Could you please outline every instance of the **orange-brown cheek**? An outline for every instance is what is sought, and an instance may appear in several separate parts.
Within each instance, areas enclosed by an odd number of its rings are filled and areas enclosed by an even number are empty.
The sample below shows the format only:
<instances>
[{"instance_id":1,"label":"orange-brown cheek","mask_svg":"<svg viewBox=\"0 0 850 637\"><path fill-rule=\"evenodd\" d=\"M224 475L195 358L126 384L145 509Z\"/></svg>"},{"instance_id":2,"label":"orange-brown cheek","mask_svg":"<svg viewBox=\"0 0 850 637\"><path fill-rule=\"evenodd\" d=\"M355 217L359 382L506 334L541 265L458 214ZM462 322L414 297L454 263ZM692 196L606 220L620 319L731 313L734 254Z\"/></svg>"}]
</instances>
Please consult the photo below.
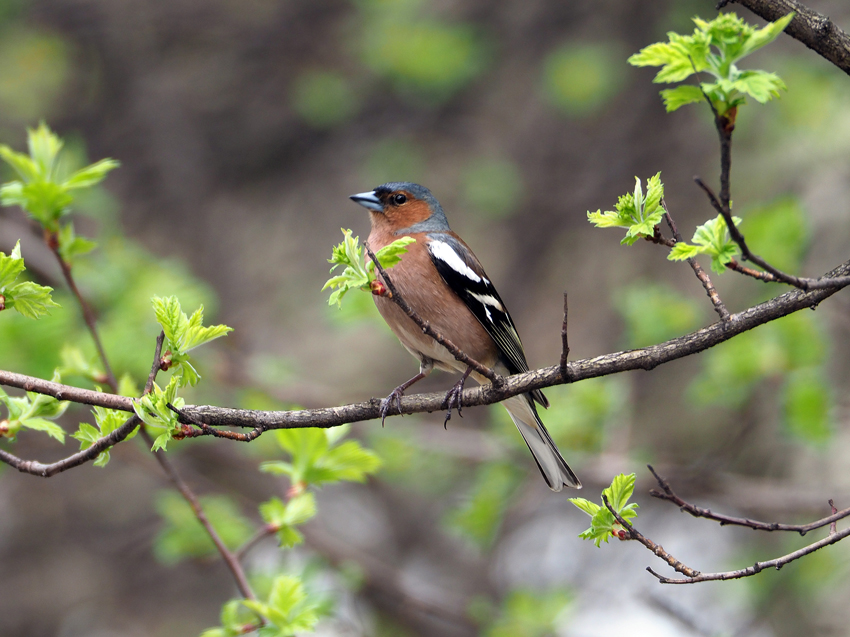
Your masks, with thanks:
<instances>
[{"instance_id":1,"label":"orange-brown cheek","mask_svg":"<svg viewBox=\"0 0 850 637\"><path fill-rule=\"evenodd\" d=\"M389 209L386 214L395 228L404 228L409 227L419 222L424 221L430 217L431 213L429 206L425 202L419 201L412 201L406 204Z\"/></svg>"}]
</instances>

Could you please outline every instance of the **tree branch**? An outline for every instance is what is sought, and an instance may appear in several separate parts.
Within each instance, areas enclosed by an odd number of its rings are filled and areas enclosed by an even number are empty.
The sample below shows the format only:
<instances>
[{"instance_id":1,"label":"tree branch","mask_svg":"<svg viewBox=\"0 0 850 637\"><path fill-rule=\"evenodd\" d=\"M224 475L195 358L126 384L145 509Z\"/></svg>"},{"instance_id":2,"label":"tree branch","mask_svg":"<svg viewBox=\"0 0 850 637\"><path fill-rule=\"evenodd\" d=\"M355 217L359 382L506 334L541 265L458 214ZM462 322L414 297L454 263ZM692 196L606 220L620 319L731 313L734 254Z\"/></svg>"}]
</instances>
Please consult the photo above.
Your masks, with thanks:
<instances>
[{"instance_id":1,"label":"tree branch","mask_svg":"<svg viewBox=\"0 0 850 637\"><path fill-rule=\"evenodd\" d=\"M50 477L95 459L99 454L122 441L142 422L134 414L118 428L108 435L97 440L88 448L56 462L48 464L44 464L34 460L24 460L0 449L0 460L21 472L44 477Z\"/></svg>"},{"instance_id":2,"label":"tree branch","mask_svg":"<svg viewBox=\"0 0 850 637\"><path fill-rule=\"evenodd\" d=\"M256 599L242 567L234 553L230 551L206 516L198 499L194 493L178 474L163 450L159 450L153 453L168 478L180 492L192 509L196 517L212 540L234 578L242 596L251 600ZM154 442L150 435L143 427L140 433L150 448Z\"/></svg>"},{"instance_id":3,"label":"tree branch","mask_svg":"<svg viewBox=\"0 0 850 637\"><path fill-rule=\"evenodd\" d=\"M801 525L762 522L745 518L741 518L714 513L709 509L702 508L685 501L674 492L667 481L657 473L651 465L647 465L660 486L661 491L654 489L650 490L650 494L654 497L674 503L683 511L688 513L694 517L709 519L719 522L721 526L726 525L734 525L747 527L755 530L796 532L803 536L810 531L830 525L850 515L850 508L840 511L835 511L830 499L830 504L833 509L832 515L808 524L799 524Z\"/></svg>"},{"instance_id":4,"label":"tree branch","mask_svg":"<svg viewBox=\"0 0 850 637\"><path fill-rule=\"evenodd\" d=\"M835 281L835 287L824 285L806 292L795 289L739 313L730 315L729 321L716 323L686 335L652 346L569 362L567 366L570 383L637 369L650 370L659 365L703 351L754 328L805 308L812 308L850 284L850 260L831 271L818 281ZM227 426L271 429L313 427L327 428L381 417L379 398L366 402L335 407L289 411L263 411L232 409L213 406L187 406L180 411L213 427ZM507 377L501 387L489 385L463 390L463 405L470 406L492 404L516 395L565 383L559 364ZM0 370L0 384L37 392L67 400L132 412L132 402L129 398L86 390ZM402 413L407 414L439 411L443 409L445 392L412 395L402 398Z\"/></svg>"},{"instance_id":5,"label":"tree branch","mask_svg":"<svg viewBox=\"0 0 850 637\"><path fill-rule=\"evenodd\" d=\"M718 4L718 9L732 2L737 2L768 21L774 21L794 11L796 14L784 32L801 42L846 73L850 75L850 36L827 17L794 0L721 0Z\"/></svg>"},{"instance_id":6,"label":"tree branch","mask_svg":"<svg viewBox=\"0 0 850 637\"><path fill-rule=\"evenodd\" d=\"M716 211L723 216L731 237L739 247L743 258L752 262L765 270L777 280L786 283L803 290L812 290L838 286L844 287L850 283L850 276L815 279L797 277L783 272L772 266L760 257L752 253L746 243L743 235L734 223L729 207L718 200L711 188L698 177L694 177L694 181L705 192ZM768 279L753 272L744 272L742 273L767 281ZM749 270L745 268L731 268L738 271Z\"/></svg>"}]
</instances>

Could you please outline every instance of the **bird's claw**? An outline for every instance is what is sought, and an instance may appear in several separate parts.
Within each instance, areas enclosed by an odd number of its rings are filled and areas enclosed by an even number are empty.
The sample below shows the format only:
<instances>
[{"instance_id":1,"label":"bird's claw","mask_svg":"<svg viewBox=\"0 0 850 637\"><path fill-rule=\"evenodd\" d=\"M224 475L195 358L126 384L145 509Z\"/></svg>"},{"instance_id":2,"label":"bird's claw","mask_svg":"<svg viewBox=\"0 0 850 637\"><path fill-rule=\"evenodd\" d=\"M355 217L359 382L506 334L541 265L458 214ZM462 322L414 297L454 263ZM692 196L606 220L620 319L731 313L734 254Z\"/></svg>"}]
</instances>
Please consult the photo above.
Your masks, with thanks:
<instances>
[{"instance_id":1,"label":"bird's claw","mask_svg":"<svg viewBox=\"0 0 850 637\"><path fill-rule=\"evenodd\" d=\"M404 386L399 386L394 389L387 397L382 400L380 409L382 425L383 428L386 417L389 416L393 406L393 402L394 400L399 415L403 415L402 412L401 399L404 394Z\"/></svg>"},{"instance_id":2,"label":"bird's claw","mask_svg":"<svg viewBox=\"0 0 850 637\"><path fill-rule=\"evenodd\" d=\"M465 375L447 392L445 400L447 411L444 423L444 428L447 429L447 424L451 417L453 408L456 408L459 416L462 417L462 410L461 397L466 377Z\"/></svg>"}]
</instances>

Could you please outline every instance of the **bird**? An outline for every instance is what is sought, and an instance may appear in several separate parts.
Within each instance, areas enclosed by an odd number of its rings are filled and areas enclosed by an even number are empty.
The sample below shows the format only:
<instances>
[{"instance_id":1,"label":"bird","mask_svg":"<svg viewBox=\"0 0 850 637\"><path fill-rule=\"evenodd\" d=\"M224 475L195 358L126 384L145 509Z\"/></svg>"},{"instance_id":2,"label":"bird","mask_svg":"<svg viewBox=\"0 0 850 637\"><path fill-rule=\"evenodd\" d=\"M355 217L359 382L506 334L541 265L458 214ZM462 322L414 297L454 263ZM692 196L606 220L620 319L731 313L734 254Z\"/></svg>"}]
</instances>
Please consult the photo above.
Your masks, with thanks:
<instances>
[{"instance_id":1,"label":"bird","mask_svg":"<svg viewBox=\"0 0 850 637\"><path fill-rule=\"evenodd\" d=\"M529 370L520 337L503 301L469 246L451 230L442 206L427 187L409 182L391 182L349 197L369 211L372 227L366 244L375 252L403 236L416 239L388 275L400 295L418 315L470 357L502 375L518 374ZM400 406L400 398L409 387L427 376L434 368L463 375L447 395L450 416L453 401L460 408L460 392L468 375L483 385L490 381L455 358L445 347L423 332L399 306L385 295L374 295L377 309L401 343L420 363L419 373L393 390L382 403L382 416L386 417L394 401ZM535 402L547 408L549 402L539 389L507 399L502 403L519 430L549 488L560 492L564 486L581 489L581 482L563 458L539 417Z\"/></svg>"}]
</instances>

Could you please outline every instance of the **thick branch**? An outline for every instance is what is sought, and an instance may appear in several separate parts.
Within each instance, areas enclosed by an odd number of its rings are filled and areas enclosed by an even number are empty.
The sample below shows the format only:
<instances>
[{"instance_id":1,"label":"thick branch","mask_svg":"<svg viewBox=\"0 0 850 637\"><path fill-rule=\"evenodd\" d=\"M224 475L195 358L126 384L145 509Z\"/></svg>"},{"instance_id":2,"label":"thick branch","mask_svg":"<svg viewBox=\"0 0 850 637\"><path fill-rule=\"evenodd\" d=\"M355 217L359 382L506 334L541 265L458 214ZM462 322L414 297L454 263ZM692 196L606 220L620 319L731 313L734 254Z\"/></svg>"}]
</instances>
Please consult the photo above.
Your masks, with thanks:
<instances>
[{"instance_id":1,"label":"thick branch","mask_svg":"<svg viewBox=\"0 0 850 637\"><path fill-rule=\"evenodd\" d=\"M800 525L762 522L745 518L741 518L714 513L709 509L703 508L687 502L677 495L672 489L667 481L657 473L651 465L647 465L659 484L661 491L654 489L650 490L650 494L654 497L674 503L683 511L695 517L708 519L716 521L723 525L731 525L744 526L755 530L796 532L803 536L809 531L833 524L843 518L850 516L850 508L840 511L834 511L830 516L814 522Z\"/></svg>"},{"instance_id":2,"label":"thick branch","mask_svg":"<svg viewBox=\"0 0 850 637\"><path fill-rule=\"evenodd\" d=\"M619 352L567 363L568 376L572 382L638 369L650 370L662 364L698 353L754 328L805 308L813 308L850 283L850 260L827 274L821 280L836 280L836 287L823 287L806 292L796 289L731 316L728 321L720 322L686 335L649 347ZM293 411L260 411L233 409L211 406L189 406L180 410L210 426L231 426L270 429L312 427L328 427L379 418L381 400L373 399L367 402L334 407ZM489 385L463 391L463 405L468 406L492 404L516 395L565 383L559 364L507 377L501 387ZM128 411L132 411L132 401L128 398L81 389L0 370L0 384L25 389L67 400ZM445 392L409 396L402 398L402 413L408 414L443 410Z\"/></svg>"},{"instance_id":3,"label":"thick branch","mask_svg":"<svg viewBox=\"0 0 850 637\"><path fill-rule=\"evenodd\" d=\"M774 21L793 11L797 13L784 32L798 40L846 73L850 75L850 36L827 17L794 0L721 0L718 5L718 9L732 2L736 2L746 7L756 14L768 21Z\"/></svg>"}]
</instances>

